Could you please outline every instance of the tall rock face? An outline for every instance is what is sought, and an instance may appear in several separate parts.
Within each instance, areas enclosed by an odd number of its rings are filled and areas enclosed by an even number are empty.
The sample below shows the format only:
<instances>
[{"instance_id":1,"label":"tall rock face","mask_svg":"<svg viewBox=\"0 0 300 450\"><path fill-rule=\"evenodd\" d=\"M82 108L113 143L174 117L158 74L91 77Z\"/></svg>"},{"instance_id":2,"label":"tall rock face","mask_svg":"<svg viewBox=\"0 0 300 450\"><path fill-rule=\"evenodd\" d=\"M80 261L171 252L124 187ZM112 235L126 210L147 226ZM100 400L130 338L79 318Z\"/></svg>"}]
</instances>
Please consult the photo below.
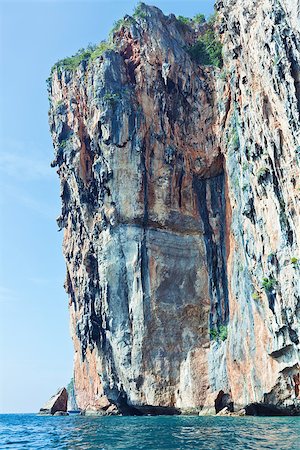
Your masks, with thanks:
<instances>
[{"instance_id":1,"label":"tall rock face","mask_svg":"<svg viewBox=\"0 0 300 450\"><path fill-rule=\"evenodd\" d=\"M244 0L217 2L217 8L220 12L224 46L224 58L228 72L227 94L224 106L226 113L222 130L222 150L225 155L229 189L230 231L227 270L230 275L229 281L230 315L229 337L226 354L229 386L235 403L242 405L255 401L259 401L294 408L299 398L299 330L300 308L299 248L300 228L299 192L300 136L300 53L300 5L296 12L295 2L269 0L261 2Z\"/></svg>"},{"instance_id":2,"label":"tall rock face","mask_svg":"<svg viewBox=\"0 0 300 450\"><path fill-rule=\"evenodd\" d=\"M66 289L68 293L75 355L74 380L78 407L83 410L110 411L113 404L123 413L141 414L145 413L214 412L227 405L236 409L252 404L251 410L259 411L261 403L288 413L300 412L299 385L300 288L299 269L299 191L300 137L299 12L291 0L225 0L217 2L217 25L223 45L224 68L204 66L192 57L197 40L211 25L185 24L153 7L141 5L133 18L128 16L117 26L110 44L55 65L50 82L50 126L56 153L53 165L57 165L61 184L62 211L57 224L64 229L63 249L67 266Z\"/></svg>"}]
</instances>

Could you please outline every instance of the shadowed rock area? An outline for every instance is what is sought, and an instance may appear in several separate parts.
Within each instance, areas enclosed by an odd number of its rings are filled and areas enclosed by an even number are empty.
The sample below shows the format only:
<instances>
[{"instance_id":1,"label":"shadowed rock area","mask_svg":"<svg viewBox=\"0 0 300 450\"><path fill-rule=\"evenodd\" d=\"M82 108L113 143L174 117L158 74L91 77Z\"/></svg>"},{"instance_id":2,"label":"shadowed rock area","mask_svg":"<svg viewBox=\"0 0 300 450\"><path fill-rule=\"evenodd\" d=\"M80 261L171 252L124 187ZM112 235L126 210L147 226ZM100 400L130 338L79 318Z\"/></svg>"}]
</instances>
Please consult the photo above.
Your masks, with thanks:
<instances>
[{"instance_id":1,"label":"shadowed rock area","mask_svg":"<svg viewBox=\"0 0 300 450\"><path fill-rule=\"evenodd\" d=\"M216 3L217 17L211 22L182 21L151 6L139 5L133 17L127 16L117 24L108 42L55 64L49 82L50 109L49 120L55 151L54 161L61 183L62 211L57 223L64 231L63 250L67 266L66 289L68 293L74 349L74 387L78 408L87 412L137 414L217 413L226 407L230 413L250 405L246 412L260 411L254 404L270 405L293 414L299 413L299 317L300 313L299 246L299 78L299 28L292 17L293 6L287 1L224 0ZM204 61L200 43L208 37L216 47L222 42L223 59L214 55Z\"/></svg>"}]
</instances>

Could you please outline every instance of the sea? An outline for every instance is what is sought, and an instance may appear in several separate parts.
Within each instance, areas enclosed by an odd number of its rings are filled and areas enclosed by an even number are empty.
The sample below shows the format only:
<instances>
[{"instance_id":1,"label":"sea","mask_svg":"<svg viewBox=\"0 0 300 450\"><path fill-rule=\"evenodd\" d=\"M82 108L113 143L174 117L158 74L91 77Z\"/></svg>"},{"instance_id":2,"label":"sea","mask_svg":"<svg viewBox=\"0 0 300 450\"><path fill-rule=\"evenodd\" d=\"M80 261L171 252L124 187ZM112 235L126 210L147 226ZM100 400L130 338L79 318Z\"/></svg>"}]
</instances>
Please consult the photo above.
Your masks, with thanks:
<instances>
[{"instance_id":1,"label":"sea","mask_svg":"<svg viewBox=\"0 0 300 450\"><path fill-rule=\"evenodd\" d=\"M157 416L127 417L122 416L88 417L77 415L72 415L65 417L39 416L35 414L2 414L0 418L0 449L48 449L77 449L84 450L93 449L97 450L124 449L133 450L137 449L154 450L166 449L170 450L193 449L217 450L246 449L277 449L300 450L300 417L243 417Z\"/></svg>"}]
</instances>

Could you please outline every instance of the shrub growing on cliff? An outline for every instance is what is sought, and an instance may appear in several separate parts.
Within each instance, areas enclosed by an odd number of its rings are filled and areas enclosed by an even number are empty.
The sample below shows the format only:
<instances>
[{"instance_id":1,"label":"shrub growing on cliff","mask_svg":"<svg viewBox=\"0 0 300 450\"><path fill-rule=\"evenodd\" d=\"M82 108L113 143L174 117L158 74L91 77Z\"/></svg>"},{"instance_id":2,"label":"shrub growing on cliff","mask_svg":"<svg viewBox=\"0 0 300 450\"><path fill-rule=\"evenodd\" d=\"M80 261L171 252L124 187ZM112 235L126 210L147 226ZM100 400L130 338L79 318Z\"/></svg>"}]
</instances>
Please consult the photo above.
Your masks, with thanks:
<instances>
[{"instance_id":1,"label":"shrub growing on cliff","mask_svg":"<svg viewBox=\"0 0 300 450\"><path fill-rule=\"evenodd\" d=\"M177 16L177 20L182 24L185 25L202 24L206 22L205 15L200 13L198 14L197 14L192 18L191 18L184 16L181 15Z\"/></svg>"},{"instance_id":2,"label":"shrub growing on cliff","mask_svg":"<svg viewBox=\"0 0 300 450\"><path fill-rule=\"evenodd\" d=\"M273 291L277 283L277 282L274 278L270 277L270 278L265 277L262 281L262 286L265 290L268 293Z\"/></svg>"},{"instance_id":3,"label":"shrub growing on cliff","mask_svg":"<svg viewBox=\"0 0 300 450\"><path fill-rule=\"evenodd\" d=\"M218 330L216 329L210 329L209 334L210 334L210 338L214 340L217 340L218 334Z\"/></svg>"},{"instance_id":4,"label":"shrub growing on cliff","mask_svg":"<svg viewBox=\"0 0 300 450\"><path fill-rule=\"evenodd\" d=\"M114 34L115 33L123 27L129 26L135 21L129 16L125 16L125 17L120 19L115 22L114 21L114 25L109 34L110 38L111 39Z\"/></svg>"},{"instance_id":5,"label":"shrub growing on cliff","mask_svg":"<svg viewBox=\"0 0 300 450\"><path fill-rule=\"evenodd\" d=\"M110 105L110 107L114 108L121 97L119 93L109 92L108 92L103 96L103 100Z\"/></svg>"},{"instance_id":6,"label":"shrub growing on cliff","mask_svg":"<svg viewBox=\"0 0 300 450\"><path fill-rule=\"evenodd\" d=\"M199 24L201 24L205 22L206 21L205 16L205 15L200 13L198 14L193 17L193 22Z\"/></svg>"},{"instance_id":7,"label":"shrub growing on cliff","mask_svg":"<svg viewBox=\"0 0 300 450\"><path fill-rule=\"evenodd\" d=\"M202 65L212 65L221 68L223 63L222 54L222 45L213 28L211 27L205 31L202 36L199 37L197 41L193 46L188 49L188 51L191 57L197 64Z\"/></svg>"},{"instance_id":8,"label":"shrub growing on cliff","mask_svg":"<svg viewBox=\"0 0 300 450\"><path fill-rule=\"evenodd\" d=\"M133 16L136 20L138 18L145 19L147 16L146 12L144 11L142 2L140 2L136 7L133 14Z\"/></svg>"},{"instance_id":9,"label":"shrub growing on cliff","mask_svg":"<svg viewBox=\"0 0 300 450\"><path fill-rule=\"evenodd\" d=\"M297 268L299 261L300 260L296 257L292 257L291 259L291 263L295 269L296 268Z\"/></svg>"},{"instance_id":10,"label":"shrub growing on cliff","mask_svg":"<svg viewBox=\"0 0 300 450\"><path fill-rule=\"evenodd\" d=\"M185 16L180 15L176 17L178 18L177 19L181 24L188 25L191 23L191 19L189 17L185 17Z\"/></svg>"},{"instance_id":11,"label":"shrub growing on cliff","mask_svg":"<svg viewBox=\"0 0 300 450\"><path fill-rule=\"evenodd\" d=\"M218 326L220 327L210 329L210 337L212 340L219 341L224 341L227 339L228 335L228 331L227 326L223 325Z\"/></svg>"},{"instance_id":12,"label":"shrub growing on cliff","mask_svg":"<svg viewBox=\"0 0 300 450\"><path fill-rule=\"evenodd\" d=\"M61 140L59 144L60 149L62 149L66 148L68 141L67 139L63 139L65 140Z\"/></svg>"},{"instance_id":13,"label":"shrub growing on cliff","mask_svg":"<svg viewBox=\"0 0 300 450\"><path fill-rule=\"evenodd\" d=\"M219 336L222 341L225 341L226 340L228 335L228 331L227 326L221 325L219 329Z\"/></svg>"}]
</instances>

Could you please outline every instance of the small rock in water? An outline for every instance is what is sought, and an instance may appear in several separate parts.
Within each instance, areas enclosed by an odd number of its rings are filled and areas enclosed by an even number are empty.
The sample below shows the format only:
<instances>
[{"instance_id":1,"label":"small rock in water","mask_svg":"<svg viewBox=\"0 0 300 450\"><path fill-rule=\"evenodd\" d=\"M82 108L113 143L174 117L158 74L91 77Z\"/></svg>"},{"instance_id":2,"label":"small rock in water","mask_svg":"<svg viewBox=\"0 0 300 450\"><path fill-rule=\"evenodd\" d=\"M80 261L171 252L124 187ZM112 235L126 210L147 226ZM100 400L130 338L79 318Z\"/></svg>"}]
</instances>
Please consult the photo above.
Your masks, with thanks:
<instances>
[{"instance_id":1,"label":"small rock in water","mask_svg":"<svg viewBox=\"0 0 300 450\"><path fill-rule=\"evenodd\" d=\"M64 388L60 388L57 393L52 396L44 406L40 409L39 414L49 415L53 415L58 412L61 413L67 413L67 408L68 394L66 389ZM61 414L56 414L59 415L63 415Z\"/></svg>"},{"instance_id":2,"label":"small rock in water","mask_svg":"<svg viewBox=\"0 0 300 450\"><path fill-rule=\"evenodd\" d=\"M224 407L223 409L219 411L216 415L219 416L230 415L230 411L229 411L228 407Z\"/></svg>"},{"instance_id":3,"label":"small rock in water","mask_svg":"<svg viewBox=\"0 0 300 450\"><path fill-rule=\"evenodd\" d=\"M106 414L109 415L117 415L119 414L118 410L115 405L110 405L106 411Z\"/></svg>"},{"instance_id":4,"label":"small rock in water","mask_svg":"<svg viewBox=\"0 0 300 450\"><path fill-rule=\"evenodd\" d=\"M228 407L225 407L215 415L220 416L244 416L246 415L246 411L245 409L241 409L235 412L230 410Z\"/></svg>"}]
</instances>

